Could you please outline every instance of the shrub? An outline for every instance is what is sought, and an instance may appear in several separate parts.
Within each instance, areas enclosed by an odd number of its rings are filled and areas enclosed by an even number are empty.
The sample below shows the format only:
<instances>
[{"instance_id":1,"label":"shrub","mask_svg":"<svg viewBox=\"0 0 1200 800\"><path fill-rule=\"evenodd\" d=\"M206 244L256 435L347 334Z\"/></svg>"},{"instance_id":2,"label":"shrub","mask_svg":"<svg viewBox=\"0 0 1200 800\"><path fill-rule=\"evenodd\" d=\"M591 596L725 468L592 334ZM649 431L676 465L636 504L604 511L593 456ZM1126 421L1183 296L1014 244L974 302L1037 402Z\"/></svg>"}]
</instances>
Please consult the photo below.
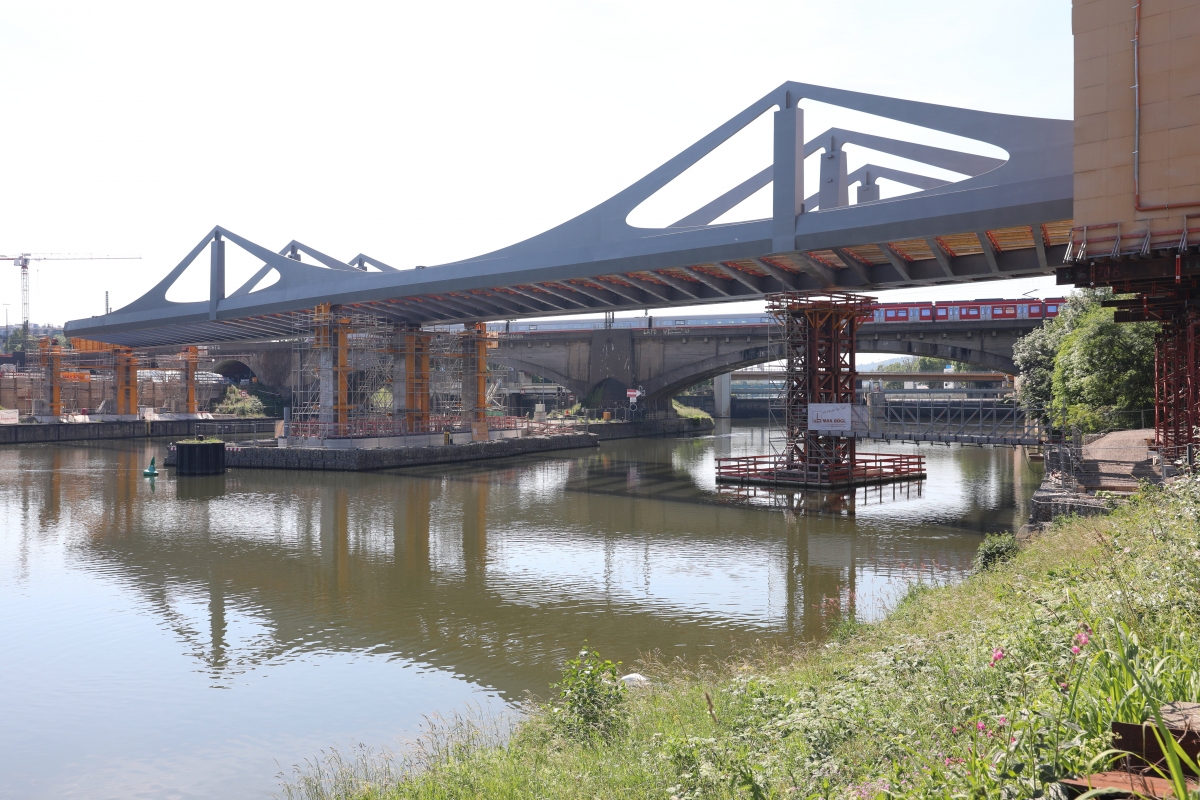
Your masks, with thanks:
<instances>
[{"instance_id":1,"label":"shrub","mask_svg":"<svg viewBox=\"0 0 1200 800\"><path fill-rule=\"evenodd\" d=\"M264 416L264 405L258 398L238 389L234 386L230 386L221 402L216 408L216 413L233 414L240 417Z\"/></svg>"},{"instance_id":2,"label":"shrub","mask_svg":"<svg viewBox=\"0 0 1200 800\"><path fill-rule=\"evenodd\" d=\"M988 535L980 546L974 558L973 565L975 571L980 572L986 571L1012 558L1019 549L1015 536L1010 533Z\"/></svg>"},{"instance_id":3,"label":"shrub","mask_svg":"<svg viewBox=\"0 0 1200 800\"><path fill-rule=\"evenodd\" d=\"M619 663L601 659L599 653L584 646L577 658L566 661L561 682L550 687L560 694L550 708L551 720L558 731L568 738L588 743L594 739L607 740L619 730L624 720L625 687L619 678Z\"/></svg>"}]
</instances>

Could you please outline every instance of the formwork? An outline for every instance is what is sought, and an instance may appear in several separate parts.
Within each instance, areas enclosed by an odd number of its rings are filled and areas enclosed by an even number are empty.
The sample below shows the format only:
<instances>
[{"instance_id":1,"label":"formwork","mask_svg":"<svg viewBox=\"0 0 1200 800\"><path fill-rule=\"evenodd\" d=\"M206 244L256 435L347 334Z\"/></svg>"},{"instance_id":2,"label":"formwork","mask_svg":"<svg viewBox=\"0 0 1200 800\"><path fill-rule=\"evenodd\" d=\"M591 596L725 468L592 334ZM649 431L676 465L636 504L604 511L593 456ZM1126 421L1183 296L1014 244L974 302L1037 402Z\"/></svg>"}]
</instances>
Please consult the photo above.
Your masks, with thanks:
<instances>
[{"instance_id":1,"label":"formwork","mask_svg":"<svg viewBox=\"0 0 1200 800\"><path fill-rule=\"evenodd\" d=\"M773 454L717 459L717 481L725 482L775 484L829 489L925 477L923 455L857 454L854 432L847 424L836 430L823 429L813 415L817 408L834 406L852 411L857 407L855 350L858 327L869 319L874 298L847 293L784 293L767 295L767 308L776 323L769 330L769 339L779 335L785 361L784 380L779 409L772 414ZM781 426L776 430L776 420L781 418Z\"/></svg>"}]
</instances>

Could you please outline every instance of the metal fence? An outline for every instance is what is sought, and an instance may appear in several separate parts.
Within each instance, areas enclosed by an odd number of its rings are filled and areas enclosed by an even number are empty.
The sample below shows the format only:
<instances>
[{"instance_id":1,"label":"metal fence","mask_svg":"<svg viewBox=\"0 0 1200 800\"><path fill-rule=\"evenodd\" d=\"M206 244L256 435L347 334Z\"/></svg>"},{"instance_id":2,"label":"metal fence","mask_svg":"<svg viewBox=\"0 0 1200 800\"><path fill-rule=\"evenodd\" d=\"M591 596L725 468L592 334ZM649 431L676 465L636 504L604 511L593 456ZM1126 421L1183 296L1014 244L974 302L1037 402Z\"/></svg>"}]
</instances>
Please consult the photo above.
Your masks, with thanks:
<instances>
[{"instance_id":1,"label":"metal fence","mask_svg":"<svg viewBox=\"0 0 1200 800\"><path fill-rule=\"evenodd\" d=\"M277 445L277 437L282 435L283 420L259 420L198 422L196 426L196 437L217 439L241 447L273 447Z\"/></svg>"}]
</instances>

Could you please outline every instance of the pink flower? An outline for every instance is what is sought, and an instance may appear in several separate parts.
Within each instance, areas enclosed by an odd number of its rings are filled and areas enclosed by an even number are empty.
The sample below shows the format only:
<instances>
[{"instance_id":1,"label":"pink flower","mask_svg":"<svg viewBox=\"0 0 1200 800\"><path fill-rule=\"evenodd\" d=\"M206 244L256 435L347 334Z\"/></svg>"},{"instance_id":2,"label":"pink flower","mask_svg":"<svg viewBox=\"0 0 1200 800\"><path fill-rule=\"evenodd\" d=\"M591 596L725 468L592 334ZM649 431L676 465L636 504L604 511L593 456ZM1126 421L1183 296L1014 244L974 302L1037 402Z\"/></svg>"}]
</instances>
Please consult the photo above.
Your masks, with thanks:
<instances>
[{"instance_id":1,"label":"pink flower","mask_svg":"<svg viewBox=\"0 0 1200 800\"><path fill-rule=\"evenodd\" d=\"M977 721L977 730L981 731L985 730L986 727L984 722L983 721L979 721L978 723Z\"/></svg>"},{"instance_id":2,"label":"pink flower","mask_svg":"<svg viewBox=\"0 0 1200 800\"><path fill-rule=\"evenodd\" d=\"M993 667L1000 661L1006 657L1006 655L1001 647L994 648L989 666Z\"/></svg>"},{"instance_id":3,"label":"pink flower","mask_svg":"<svg viewBox=\"0 0 1200 800\"><path fill-rule=\"evenodd\" d=\"M945 765L949 766L951 763L951 759L948 757L946 757L945 760Z\"/></svg>"},{"instance_id":4,"label":"pink flower","mask_svg":"<svg viewBox=\"0 0 1200 800\"><path fill-rule=\"evenodd\" d=\"M1008 721L1006 716L1003 715L999 717L999 724L1001 727L1007 724Z\"/></svg>"},{"instance_id":5,"label":"pink flower","mask_svg":"<svg viewBox=\"0 0 1200 800\"><path fill-rule=\"evenodd\" d=\"M952 726L952 733L954 734L958 734L960 729L956 726Z\"/></svg>"},{"instance_id":6,"label":"pink flower","mask_svg":"<svg viewBox=\"0 0 1200 800\"><path fill-rule=\"evenodd\" d=\"M1014 735L1010 740L1010 743L1016 743L1017 739Z\"/></svg>"},{"instance_id":7,"label":"pink flower","mask_svg":"<svg viewBox=\"0 0 1200 800\"><path fill-rule=\"evenodd\" d=\"M1085 647L1089 642L1089 638L1088 631L1085 629L1078 632L1075 636L1075 641L1079 647Z\"/></svg>"},{"instance_id":8,"label":"pink flower","mask_svg":"<svg viewBox=\"0 0 1200 800\"><path fill-rule=\"evenodd\" d=\"M1072 646L1071 651L1072 654L1076 656L1080 654L1081 650L1078 646Z\"/></svg>"}]
</instances>

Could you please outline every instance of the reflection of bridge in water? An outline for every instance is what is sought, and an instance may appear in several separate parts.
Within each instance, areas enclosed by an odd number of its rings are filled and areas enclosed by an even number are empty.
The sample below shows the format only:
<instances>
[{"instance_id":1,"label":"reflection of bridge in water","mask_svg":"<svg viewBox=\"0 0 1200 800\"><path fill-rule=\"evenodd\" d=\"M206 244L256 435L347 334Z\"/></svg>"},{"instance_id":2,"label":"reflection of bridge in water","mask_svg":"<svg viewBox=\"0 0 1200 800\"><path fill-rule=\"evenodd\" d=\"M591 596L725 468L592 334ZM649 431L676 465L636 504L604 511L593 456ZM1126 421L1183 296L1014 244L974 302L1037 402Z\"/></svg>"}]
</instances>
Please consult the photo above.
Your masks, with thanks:
<instances>
[{"instance_id":1,"label":"reflection of bridge in water","mask_svg":"<svg viewBox=\"0 0 1200 800\"><path fill-rule=\"evenodd\" d=\"M2 458L21 461L18 490L26 501L26 531L51 530L61 523L83 533L72 553L132 586L218 679L281 658L322 651L386 654L456 673L514 696L524 689L543 691L567 654L585 639L626 662L650 648L690 657L752 646L760 638L813 636L824 622L821 602L828 596L870 615L891 580L911 576L905 565L924 563L952 573L968 567L976 539L929 535L929 528L889 521L879 536L862 524L876 501L841 498L840 514L789 518L726 501L703 485L714 449L703 441L616 444L603 453L448 472L441 476L327 475L249 472L183 482L160 480L152 494L139 472L151 451L119 444L9 451ZM982 493L956 516L986 524L997 498ZM963 520L946 518L947 533ZM980 477L997 465L978 464ZM1001 473L1013 464L1000 457Z\"/></svg>"}]
</instances>

